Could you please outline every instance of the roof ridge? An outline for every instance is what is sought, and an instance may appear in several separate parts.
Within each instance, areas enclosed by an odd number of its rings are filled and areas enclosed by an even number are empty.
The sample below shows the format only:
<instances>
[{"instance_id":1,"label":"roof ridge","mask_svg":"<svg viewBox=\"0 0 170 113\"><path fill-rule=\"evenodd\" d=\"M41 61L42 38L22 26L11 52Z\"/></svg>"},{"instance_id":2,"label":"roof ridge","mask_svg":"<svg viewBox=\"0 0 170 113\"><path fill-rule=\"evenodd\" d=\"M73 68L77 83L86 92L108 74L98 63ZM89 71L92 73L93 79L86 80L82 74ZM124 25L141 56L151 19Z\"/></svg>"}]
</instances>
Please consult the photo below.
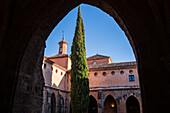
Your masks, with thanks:
<instances>
[{"instance_id":1,"label":"roof ridge","mask_svg":"<svg viewBox=\"0 0 170 113\"><path fill-rule=\"evenodd\" d=\"M129 66L135 66L138 64L134 61L132 62L128 62L114 63L101 64L97 64L93 65L95 64L91 65L93 64L89 65L88 66L89 69L104 68L111 68L118 67L122 67L126 66L124 67Z\"/></svg>"},{"instance_id":2,"label":"roof ridge","mask_svg":"<svg viewBox=\"0 0 170 113\"><path fill-rule=\"evenodd\" d=\"M60 57L71 56L67 54L57 54L55 55L54 55L46 58L55 58Z\"/></svg>"},{"instance_id":3,"label":"roof ridge","mask_svg":"<svg viewBox=\"0 0 170 113\"><path fill-rule=\"evenodd\" d=\"M94 59L109 58L109 56L102 55L98 54L97 54L89 57L87 57L87 60Z\"/></svg>"}]
</instances>

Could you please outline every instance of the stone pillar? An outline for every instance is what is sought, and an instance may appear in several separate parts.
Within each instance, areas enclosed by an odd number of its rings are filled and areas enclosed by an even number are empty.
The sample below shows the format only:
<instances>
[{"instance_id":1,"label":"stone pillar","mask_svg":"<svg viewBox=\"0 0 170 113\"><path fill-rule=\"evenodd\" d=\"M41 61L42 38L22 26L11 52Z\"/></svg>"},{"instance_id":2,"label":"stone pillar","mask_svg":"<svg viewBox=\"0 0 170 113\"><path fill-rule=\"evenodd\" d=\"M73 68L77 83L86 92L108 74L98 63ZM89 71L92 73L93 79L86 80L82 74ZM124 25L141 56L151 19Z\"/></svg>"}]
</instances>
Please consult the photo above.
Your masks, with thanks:
<instances>
[{"instance_id":1,"label":"stone pillar","mask_svg":"<svg viewBox=\"0 0 170 113\"><path fill-rule=\"evenodd\" d=\"M103 93L101 89L99 92L98 90L98 113L104 113L103 108L103 101L104 97L103 99Z\"/></svg>"},{"instance_id":2,"label":"stone pillar","mask_svg":"<svg viewBox=\"0 0 170 113\"><path fill-rule=\"evenodd\" d=\"M64 113L69 113L69 105L68 96L66 94L64 105Z\"/></svg>"},{"instance_id":3,"label":"stone pillar","mask_svg":"<svg viewBox=\"0 0 170 113\"><path fill-rule=\"evenodd\" d=\"M24 52L24 55L21 62L18 76L17 85L15 93L13 110L13 113L42 113L43 95L44 79L42 73L42 65L44 53L45 44L45 40L42 40L44 39L39 37L34 34L33 35L29 42L27 47ZM33 65L30 65L31 64Z\"/></svg>"},{"instance_id":4,"label":"stone pillar","mask_svg":"<svg viewBox=\"0 0 170 113\"><path fill-rule=\"evenodd\" d=\"M48 108L47 104L48 102L47 99L48 101L48 96L47 91L44 86L43 90L44 88L43 93L43 100L42 113L47 113Z\"/></svg>"}]
</instances>

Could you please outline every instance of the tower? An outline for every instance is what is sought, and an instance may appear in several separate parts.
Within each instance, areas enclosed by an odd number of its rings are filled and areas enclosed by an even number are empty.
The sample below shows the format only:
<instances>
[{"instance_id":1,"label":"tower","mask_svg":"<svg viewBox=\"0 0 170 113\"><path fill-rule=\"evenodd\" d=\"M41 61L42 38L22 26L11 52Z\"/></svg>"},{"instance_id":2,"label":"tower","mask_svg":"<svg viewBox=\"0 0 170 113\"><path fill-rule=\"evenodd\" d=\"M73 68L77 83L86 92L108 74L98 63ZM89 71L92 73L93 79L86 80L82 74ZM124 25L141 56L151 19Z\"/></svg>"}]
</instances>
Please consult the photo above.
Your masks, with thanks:
<instances>
[{"instance_id":1,"label":"tower","mask_svg":"<svg viewBox=\"0 0 170 113\"><path fill-rule=\"evenodd\" d=\"M67 47L68 43L64 40L64 35L63 33L63 37L62 41L61 41L57 44L59 44L59 54L67 54Z\"/></svg>"}]
</instances>

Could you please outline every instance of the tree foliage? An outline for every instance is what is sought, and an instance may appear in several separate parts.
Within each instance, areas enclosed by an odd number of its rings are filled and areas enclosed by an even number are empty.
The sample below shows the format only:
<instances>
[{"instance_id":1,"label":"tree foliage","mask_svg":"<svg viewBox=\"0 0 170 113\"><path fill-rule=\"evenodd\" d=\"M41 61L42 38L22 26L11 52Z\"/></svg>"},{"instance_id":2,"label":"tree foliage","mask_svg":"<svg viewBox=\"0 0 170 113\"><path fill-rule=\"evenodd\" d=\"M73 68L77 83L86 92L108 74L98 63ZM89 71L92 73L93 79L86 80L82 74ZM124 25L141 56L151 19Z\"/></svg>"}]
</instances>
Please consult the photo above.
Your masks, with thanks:
<instances>
[{"instance_id":1,"label":"tree foliage","mask_svg":"<svg viewBox=\"0 0 170 113\"><path fill-rule=\"evenodd\" d=\"M80 5L78 9L78 14L76 26L75 32L72 45L71 52L71 63L72 61L71 70L71 101L72 113L87 113L89 102L89 85L88 72L88 68L86 58L85 38L85 32L83 22L83 20L81 16Z\"/></svg>"}]
</instances>

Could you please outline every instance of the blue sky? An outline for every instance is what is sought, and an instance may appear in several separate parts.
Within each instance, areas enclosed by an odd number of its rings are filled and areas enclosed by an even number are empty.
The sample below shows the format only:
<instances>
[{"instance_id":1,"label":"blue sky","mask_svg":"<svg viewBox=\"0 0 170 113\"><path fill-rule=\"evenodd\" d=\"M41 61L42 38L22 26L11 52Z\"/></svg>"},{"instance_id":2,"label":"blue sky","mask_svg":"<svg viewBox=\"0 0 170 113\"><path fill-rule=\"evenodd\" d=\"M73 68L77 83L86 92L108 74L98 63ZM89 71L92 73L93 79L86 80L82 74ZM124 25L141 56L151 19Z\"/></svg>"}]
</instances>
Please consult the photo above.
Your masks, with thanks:
<instances>
[{"instance_id":1,"label":"blue sky","mask_svg":"<svg viewBox=\"0 0 170 113\"><path fill-rule=\"evenodd\" d=\"M118 25L113 18L98 8L89 5L83 4L81 4L81 14L83 19L85 30L86 51L87 57L97 54L97 53L103 55L110 56L113 62L121 62L134 61L136 60L131 46L125 34ZM76 21L77 17L78 7L76 7L67 14L58 24L53 30L46 41L46 43L45 56L49 57L50 56L58 54L59 47L58 42L62 40L63 35L62 31L64 31L65 41L69 42L68 43L68 47L67 51L70 56L71 52L71 47L75 29L76 25Z\"/></svg>"}]
</instances>

